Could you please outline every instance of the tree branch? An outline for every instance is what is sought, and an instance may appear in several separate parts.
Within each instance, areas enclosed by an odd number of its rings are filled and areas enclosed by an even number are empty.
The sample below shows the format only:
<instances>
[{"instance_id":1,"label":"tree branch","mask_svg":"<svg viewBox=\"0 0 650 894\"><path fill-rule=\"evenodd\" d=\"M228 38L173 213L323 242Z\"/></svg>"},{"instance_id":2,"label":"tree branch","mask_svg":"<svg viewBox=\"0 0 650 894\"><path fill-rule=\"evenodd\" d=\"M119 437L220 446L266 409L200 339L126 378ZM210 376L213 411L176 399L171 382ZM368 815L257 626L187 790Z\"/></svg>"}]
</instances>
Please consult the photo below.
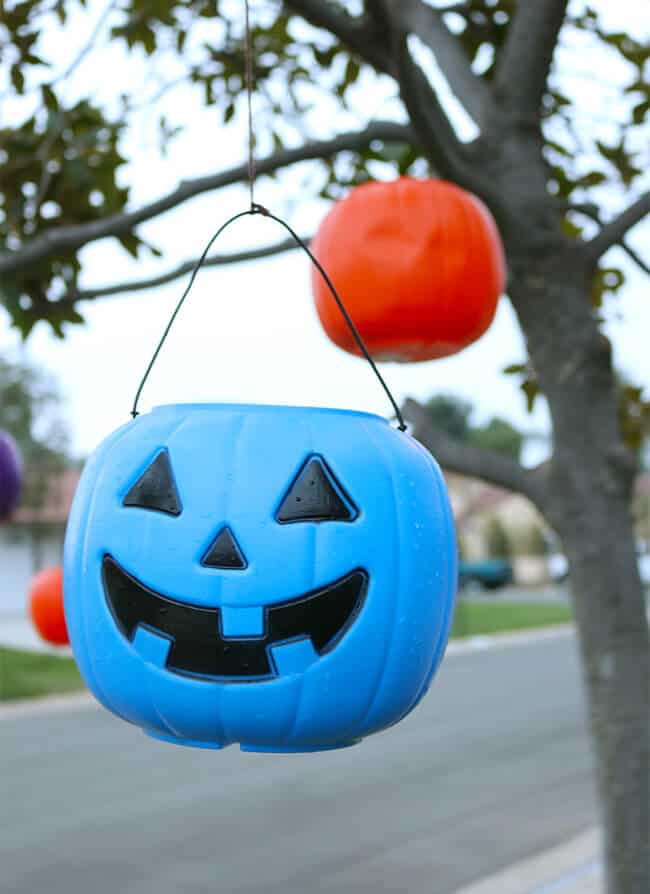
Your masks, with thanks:
<instances>
[{"instance_id":1,"label":"tree branch","mask_svg":"<svg viewBox=\"0 0 650 894\"><path fill-rule=\"evenodd\" d=\"M650 276L650 267L638 253L635 249L634 250L626 240L621 240L619 244L623 250L627 253L631 260L645 273Z\"/></svg>"},{"instance_id":2,"label":"tree branch","mask_svg":"<svg viewBox=\"0 0 650 894\"><path fill-rule=\"evenodd\" d=\"M398 78L401 97L422 147L433 166L441 175L485 197L490 193L490 186L477 166L471 163L463 145L459 140L449 120L435 91L429 83L424 73L412 58L408 46L408 36L403 32L398 51Z\"/></svg>"},{"instance_id":3,"label":"tree branch","mask_svg":"<svg viewBox=\"0 0 650 894\"><path fill-rule=\"evenodd\" d=\"M510 24L506 42L497 71L496 82L497 94L504 97L508 107L517 119L538 122L538 115L560 30L565 18L568 0L529 0L517 4L514 17Z\"/></svg>"},{"instance_id":4,"label":"tree branch","mask_svg":"<svg viewBox=\"0 0 650 894\"><path fill-rule=\"evenodd\" d=\"M434 54L452 89L471 116L480 124L493 104L493 97L487 84L475 76L456 39L446 26L440 11L425 4L420 0L406 0L393 10L385 0L366 4L372 15L355 18L336 8L331 3L320 0L288 0L287 5L313 25L327 30L379 71L398 77L400 67L390 51L392 39L386 32L392 19L399 19L401 30L415 34ZM373 20L378 24L373 27Z\"/></svg>"},{"instance_id":5,"label":"tree branch","mask_svg":"<svg viewBox=\"0 0 650 894\"><path fill-rule=\"evenodd\" d=\"M473 73L467 57L463 54L458 38L449 31L439 10L423 3L419 0L402 0L399 6L399 15L402 26L416 36L432 51L452 90L472 118L481 128L495 104L491 90L487 83Z\"/></svg>"},{"instance_id":6,"label":"tree branch","mask_svg":"<svg viewBox=\"0 0 650 894\"><path fill-rule=\"evenodd\" d=\"M377 35L366 17L353 17L327 0L286 0L286 5L310 24L327 31L379 71L394 75L394 65L384 46L377 39Z\"/></svg>"},{"instance_id":7,"label":"tree branch","mask_svg":"<svg viewBox=\"0 0 650 894\"><path fill-rule=\"evenodd\" d=\"M228 170L183 182L169 194L136 210L123 212L90 223L63 227L54 227L17 250L0 254L0 274L8 274L31 266L56 253L76 250L89 243L108 237L118 237L132 231L134 227L166 212L201 194L245 181L248 175L248 165L243 164ZM257 162L256 169L258 175L270 174L301 161L323 159L344 151L361 150L374 140L398 142L413 142L413 132L408 126L390 122L373 122L364 131L343 133L332 139L311 142L294 149L284 149Z\"/></svg>"},{"instance_id":8,"label":"tree branch","mask_svg":"<svg viewBox=\"0 0 650 894\"><path fill-rule=\"evenodd\" d=\"M413 436L423 444L435 457L442 467L460 474L481 479L512 491L522 493L539 505L543 502L544 487L542 479L545 475L543 466L533 471L526 470L517 461L497 452L478 447L456 439L435 428L425 407L410 398L405 401L402 410L403 416L413 425Z\"/></svg>"},{"instance_id":9,"label":"tree branch","mask_svg":"<svg viewBox=\"0 0 650 894\"><path fill-rule=\"evenodd\" d=\"M576 213L584 215L588 217L595 222L602 228L603 224L601 219L599 207L592 203L567 205L567 209ZM650 267L636 250L629 243L626 239L622 238L618 244L627 254L634 263L645 273L650 276Z\"/></svg>"},{"instance_id":10,"label":"tree branch","mask_svg":"<svg viewBox=\"0 0 650 894\"><path fill-rule=\"evenodd\" d=\"M109 0L102 13L98 19L88 39L76 56L62 73L56 77L50 86L66 80L73 74L85 59L94 47L108 19L117 5L117 0Z\"/></svg>"},{"instance_id":11,"label":"tree branch","mask_svg":"<svg viewBox=\"0 0 650 894\"><path fill-rule=\"evenodd\" d=\"M602 229L593 239L586 243L587 252L592 261L596 261L610 248L617 243L621 243L625 235L637 224L650 213L650 190L642 195L631 205L617 217L603 225Z\"/></svg>"},{"instance_id":12,"label":"tree branch","mask_svg":"<svg viewBox=\"0 0 650 894\"><path fill-rule=\"evenodd\" d=\"M169 283L191 272L196 266L198 259L194 259L182 263L169 271L155 276L128 281L106 286L67 292L57 303L73 304L79 301L87 301L119 294L141 291ZM202 268L228 265L272 256L299 248L294 239L290 238L271 245L256 249L244 250L229 254L215 255L206 259L202 264ZM310 244L311 237L301 237L304 243Z\"/></svg>"}]
</instances>

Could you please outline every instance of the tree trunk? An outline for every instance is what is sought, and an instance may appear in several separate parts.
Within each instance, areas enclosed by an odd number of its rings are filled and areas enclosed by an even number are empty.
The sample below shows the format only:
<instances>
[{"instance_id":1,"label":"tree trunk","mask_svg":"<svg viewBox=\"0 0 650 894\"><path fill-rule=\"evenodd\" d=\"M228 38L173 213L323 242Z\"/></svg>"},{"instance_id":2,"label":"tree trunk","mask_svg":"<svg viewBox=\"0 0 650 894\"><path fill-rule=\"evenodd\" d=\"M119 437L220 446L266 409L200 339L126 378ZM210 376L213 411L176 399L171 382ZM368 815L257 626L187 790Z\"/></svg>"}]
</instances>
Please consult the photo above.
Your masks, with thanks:
<instances>
[{"instance_id":1,"label":"tree trunk","mask_svg":"<svg viewBox=\"0 0 650 894\"><path fill-rule=\"evenodd\" d=\"M632 527L626 502L600 495L585 505L582 495L574 491L555 495L556 514L566 515L565 523L559 527L570 563L572 588L597 758L598 779L603 807L609 894L639 894L650 891L649 830L649 687L650 663L643 594L636 565ZM577 523L577 508L582 504L585 519Z\"/></svg>"},{"instance_id":2,"label":"tree trunk","mask_svg":"<svg viewBox=\"0 0 650 894\"><path fill-rule=\"evenodd\" d=\"M547 493L541 507L560 535L569 561L572 594L595 749L605 843L608 894L646 894L650 891L649 826L650 770L650 650L644 593L637 566L630 497L637 463L623 444L618 423L618 405L608 340L599 332L590 303L591 270L581 260L579 250L560 249L531 265L530 256L510 262L513 274L510 292L527 339L529 352L552 415L555 447Z\"/></svg>"}]
</instances>

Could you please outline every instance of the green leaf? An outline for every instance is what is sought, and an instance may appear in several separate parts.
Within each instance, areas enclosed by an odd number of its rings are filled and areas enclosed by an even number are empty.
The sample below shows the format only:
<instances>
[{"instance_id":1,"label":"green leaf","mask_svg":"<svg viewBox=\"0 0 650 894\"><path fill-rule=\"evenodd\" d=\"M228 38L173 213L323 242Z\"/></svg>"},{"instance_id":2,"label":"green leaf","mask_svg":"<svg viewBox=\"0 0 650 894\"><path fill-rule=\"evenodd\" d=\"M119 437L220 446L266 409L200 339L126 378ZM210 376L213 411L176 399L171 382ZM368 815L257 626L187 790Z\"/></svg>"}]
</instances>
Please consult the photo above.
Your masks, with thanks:
<instances>
[{"instance_id":1,"label":"green leaf","mask_svg":"<svg viewBox=\"0 0 650 894\"><path fill-rule=\"evenodd\" d=\"M44 106L51 112L54 113L58 112L59 108L59 104L57 96L49 84L42 84L40 88Z\"/></svg>"},{"instance_id":2,"label":"green leaf","mask_svg":"<svg viewBox=\"0 0 650 894\"><path fill-rule=\"evenodd\" d=\"M577 238L581 236L584 230L582 226L576 224L566 216L564 216L561 221L560 225L563 233L564 233L571 238Z\"/></svg>"},{"instance_id":3,"label":"green leaf","mask_svg":"<svg viewBox=\"0 0 650 894\"><path fill-rule=\"evenodd\" d=\"M50 309L47 315L47 319L55 335L60 339L64 339L65 332L63 327L65 323L80 324L85 322L83 316L72 306L68 304L60 304L56 302L49 302Z\"/></svg>"},{"instance_id":4,"label":"green leaf","mask_svg":"<svg viewBox=\"0 0 650 894\"><path fill-rule=\"evenodd\" d=\"M644 122L650 111L650 99L641 102L632 108L632 120L635 125L640 125Z\"/></svg>"},{"instance_id":5,"label":"green leaf","mask_svg":"<svg viewBox=\"0 0 650 894\"><path fill-rule=\"evenodd\" d=\"M25 78L21 66L17 63L12 65L10 71L10 77L12 85L16 91L18 93L22 95L25 89Z\"/></svg>"},{"instance_id":6,"label":"green leaf","mask_svg":"<svg viewBox=\"0 0 650 894\"><path fill-rule=\"evenodd\" d=\"M618 399L619 423L624 442L628 448L636 452L640 450L646 440L650 435L650 402L643 398L644 388L630 385L624 385L619 388Z\"/></svg>"},{"instance_id":7,"label":"green leaf","mask_svg":"<svg viewBox=\"0 0 650 894\"><path fill-rule=\"evenodd\" d=\"M597 147L602 156L616 168L619 175L626 186L630 185L636 176L644 172L632 163L633 153L627 150L625 144L625 137L623 134L618 144L608 146L600 140L596 140Z\"/></svg>"},{"instance_id":8,"label":"green leaf","mask_svg":"<svg viewBox=\"0 0 650 894\"><path fill-rule=\"evenodd\" d=\"M608 292L614 294L620 290L625 282L625 275L622 270L615 268L609 268L599 267L594 274L592 281L591 297L592 305L597 308L601 307L603 299Z\"/></svg>"},{"instance_id":9,"label":"green leaf","mask_svg":"<svg viewBox=\"0 0 650 894\"><path fill-rule=\"evenodd\" d=\"M340 45L334 44L326 49L313 48L313 54L315 59L319 66L323 68L330 68L335 58L341 50Z\"/></svg>"},{"instance_id":10,"label":"green leaf","mask_svg":"<svg viewBox=\"0 0 650 894\"><path fill-rule=\"evenodd\" d=\"M565 168L560 165L551 165L552 178L555 182L555 187L554 194L563 199L568 199L577 186L577 181L571 177Z\"/></svg>"},{"instance_id":11,"label":"green leaf","mask_svg":"<svg viewBox=\"0 0 650 894\"><path fill-rule=\"evenodd\" d=\"M546 148L550 149L559 154L565 157L569 158L573 158L573 153L568 149L559 143L547 138L545 141Z\"/></svg>"},{"instance_id":12,"label":"green leaf","mask_svg":"<svg viewBox=\"0 0 650 894\"><path fill-rule=\"evenodd\" d=\"M32 53L26 53L21 60L23 65L27 64L37 66L51 67L49 63L41 58Z\"/></svg>"},{"instance_id":13,"label":"green leaf","mask_svg":"<svg viewBox=\"0 0 650 894\"><path fill-rule=\"evenodd\" d=\"M526 399L527 412L532 413L536 399L539 393L539 386L537 381L532 379L526 379L519 385L524 394Z\"/></svg>"},{"instance_id":14,"label":"green leaf","mask_svg":"<svg viewBox=\"0 0 650 894\"><path fill-rule=\"evenodd\" d=\"M143 246L143 242L136 234L131 232L118 237L118 240L123 247L133 258L137 258L139 253L139 249Z\"/></svg>"},{"instance_id":15,"label":"green leaf","mask_svg":"<svg viewBox=\"0 0 650 894\"><path fill-rule=\"evenodd\" d=\"M398 162L398 172L400 176L404 176L408 173L410 169L421 156L419 152L413 146L407 146Z\"/></svg>"},{"instance_id":16,"label":"green leaf","mask_svg":"<svg viewBox=\"0 0 650 894\"><path fill-rule=\"evenodd\" d=\"M354 57L350 57L347 62L345 70L344 79L343 83L346 88L356 81L358 79L360 72L360 66L358 62Z\"/></svg>"},{"instance_id":17,"label":"green leaf","mask_svg":"<svg viewBox=\"0 0 650 894\"><path fill-rule=\"evenodd\" d=\"M608 180L607 175L600 171L593 171L578 178L575 182L575 187L580 187L585 188L597 186Z\"/></svg>"}]
</instances>

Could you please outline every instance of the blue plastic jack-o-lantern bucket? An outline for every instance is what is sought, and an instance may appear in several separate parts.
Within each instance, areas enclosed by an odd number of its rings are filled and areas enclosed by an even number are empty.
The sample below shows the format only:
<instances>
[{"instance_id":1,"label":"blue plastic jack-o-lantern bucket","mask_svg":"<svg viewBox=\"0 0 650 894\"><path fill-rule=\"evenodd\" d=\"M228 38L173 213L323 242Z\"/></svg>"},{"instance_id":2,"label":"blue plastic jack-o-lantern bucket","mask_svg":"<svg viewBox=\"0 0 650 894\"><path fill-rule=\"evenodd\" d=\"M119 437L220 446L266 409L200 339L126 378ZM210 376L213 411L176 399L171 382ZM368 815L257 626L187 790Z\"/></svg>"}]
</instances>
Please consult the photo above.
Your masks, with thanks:
<instances>
[{"instance_id":1,"label":"blue plastic jack-o-lantern bucket","mask_svg":"<svg viewBox=\"0 0 650 894\"><path fill-rule=\"evenodd\" d=\"M456 555L451 512L442 476L433 459L416 441L375 415L331 409L206 404L162 406L122 427L103 444L87 464L74 501L65 547L65 610L74 656L90 689L107 708L155 736L178 743L220 747L235 742L250 750L304 751L348 745L399 720L415 706L427 688L447 643L456 582Z\"/></svg>"},{"instance_id":2,"label":"blue plastic jack-o-lantern bucket","mask_svg":"<svg viewBox=\"0 0 650 894\"><path fill-rule=\"evenodd\" d=\"M402 719L423 696L442 657L448 637L456 587L456 550L452 516L442 473L428 452L416 440L378 416L359 412L306 407L190 404L163 406L137 417L110 436L89 460L78 486L66 534L64 569L65 614L74 656L88 687L108 709L155 737L181 744L219 748L235 742L250 751L308 751L347 746Z\"/></svg>"}]
</instances>

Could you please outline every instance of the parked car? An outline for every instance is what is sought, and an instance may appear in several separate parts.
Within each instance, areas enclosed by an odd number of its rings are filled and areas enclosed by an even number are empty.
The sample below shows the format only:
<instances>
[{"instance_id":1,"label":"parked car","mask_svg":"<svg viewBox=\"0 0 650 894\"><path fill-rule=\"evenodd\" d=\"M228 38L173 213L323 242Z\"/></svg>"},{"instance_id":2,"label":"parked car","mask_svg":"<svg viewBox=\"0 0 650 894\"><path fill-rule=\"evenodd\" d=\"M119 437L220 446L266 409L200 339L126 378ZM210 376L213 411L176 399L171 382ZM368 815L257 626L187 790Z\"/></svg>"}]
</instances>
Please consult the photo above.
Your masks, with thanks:
<instances>
[{"instance_id":1,"label":"parked car","mask_svg":"<svg viewBox=\"0 0 650 894\"><path fill-rule=\"evenodd\" d=\"M459 565L459 587L480 584L484 589L494 590L513 582L513 569L511 563L504 559L487 559L479 561L468 561L460 560Z\"/></svg>"}]
</instances>

